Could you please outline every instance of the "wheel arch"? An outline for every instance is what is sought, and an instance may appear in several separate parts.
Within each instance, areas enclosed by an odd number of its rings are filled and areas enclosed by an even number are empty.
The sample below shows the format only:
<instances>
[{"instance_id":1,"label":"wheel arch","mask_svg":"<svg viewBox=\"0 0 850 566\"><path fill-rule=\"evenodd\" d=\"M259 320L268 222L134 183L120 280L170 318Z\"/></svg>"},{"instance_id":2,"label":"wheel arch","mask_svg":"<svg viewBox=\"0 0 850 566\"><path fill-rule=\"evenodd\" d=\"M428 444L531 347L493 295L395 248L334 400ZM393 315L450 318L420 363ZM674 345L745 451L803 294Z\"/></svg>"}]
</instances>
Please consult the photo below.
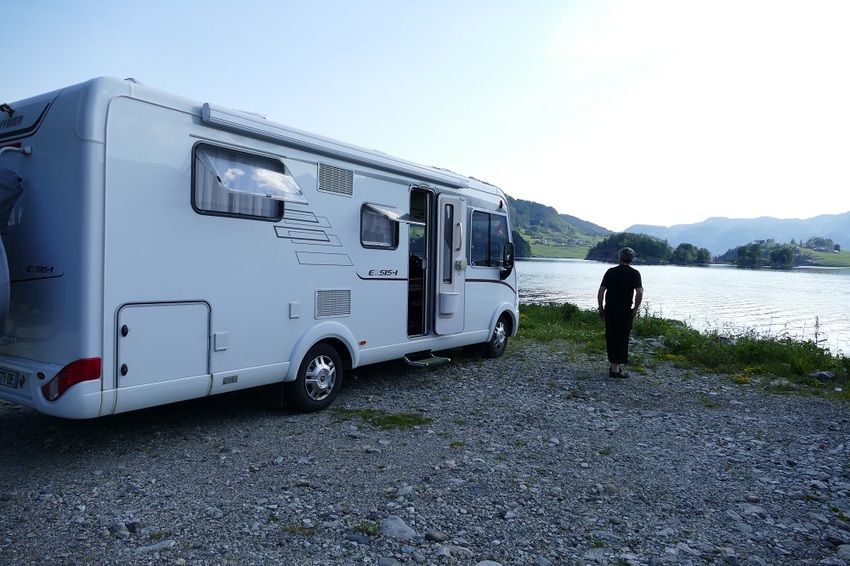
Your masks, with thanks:
<instances>
[{"instance_id":1,"label":"wheel arch","mask_svg":"<svg viewBox=\"0 0 850 566\"><path fill-rule=\"evenodd\" d=\"M359 353L354 336L348 328L337 322L324 322L314 326L302 335L295 344L289 358L291 362L283 381L290 382L296 379L302 361L312 347L319 343L326 343L332 346L338 353L345 368L349 369L355 367L359 364Z\"/></svg>"},{"instance_id":2,"label":"wheel arch","mask_svg":"<svg viewBox=\"0 0 850 566\"><path fill-rule=\"evenodd\" d=\"M494 330L500 318L505 314L508 328L508 336L512 337L516 336L519 321L517 309L515 305L508 303L503 303L496 308L491 318L489 327L491 332Z\"/></svg>"}]
</instances>

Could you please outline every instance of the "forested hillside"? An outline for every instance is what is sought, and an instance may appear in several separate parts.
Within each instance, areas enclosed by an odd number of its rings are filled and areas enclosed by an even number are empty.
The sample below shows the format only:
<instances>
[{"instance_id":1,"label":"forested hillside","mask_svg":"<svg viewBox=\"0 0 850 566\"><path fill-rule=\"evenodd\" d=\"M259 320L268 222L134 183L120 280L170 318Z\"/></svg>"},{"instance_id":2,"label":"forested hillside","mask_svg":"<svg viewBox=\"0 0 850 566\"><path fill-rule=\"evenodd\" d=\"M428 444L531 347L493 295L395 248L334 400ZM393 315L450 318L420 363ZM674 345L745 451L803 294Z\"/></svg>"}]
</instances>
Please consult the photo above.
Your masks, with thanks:
<instances>
[{"instance_id":1,"label":"forested hillside","mask_svg":"<svg viewBox=\"0 0 850 566\"><path fill-rule=\"evenodd\" d=\"M559 214L556 209L535 202L508 197L508 203L512 214L511 219L513 229L521 234L531 245L562 246L590 246L601 238L610 235L612 231L587 221L565 214Z\"/></svg>"}]
</instances>

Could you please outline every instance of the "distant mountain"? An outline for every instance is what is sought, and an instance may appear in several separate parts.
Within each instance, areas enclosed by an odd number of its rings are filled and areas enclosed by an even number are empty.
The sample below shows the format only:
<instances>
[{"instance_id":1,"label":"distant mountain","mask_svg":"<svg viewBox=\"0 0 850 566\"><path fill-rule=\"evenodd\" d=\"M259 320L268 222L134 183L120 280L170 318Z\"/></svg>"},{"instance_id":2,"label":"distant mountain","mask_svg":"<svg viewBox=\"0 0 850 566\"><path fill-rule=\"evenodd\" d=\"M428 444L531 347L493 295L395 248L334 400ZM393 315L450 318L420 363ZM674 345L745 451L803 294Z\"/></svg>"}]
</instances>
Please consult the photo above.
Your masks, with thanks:
<instances>
[{"instance_id":1,"label":"distant mountain","mask_svg":"<svg viewBox=\"0 0 850 566\"><path fill-rule=\"evenodd\" d=\"M807 219L780 219L769 217L763 217L751 219L733 219L722 217L713 217L699 223L675 225L668 227L648 225L632 225L625 232L644 234L666 240L674 249L681 243L689 243L700 248L707 248L715 255L720 255L731 249L759 240L772 239L779 243L789 243L792 239L799 243L813 237L820 237L830 239L844 249L850 248L850 211L840 214L822 215Z\"/></svg>"}]
</instances>

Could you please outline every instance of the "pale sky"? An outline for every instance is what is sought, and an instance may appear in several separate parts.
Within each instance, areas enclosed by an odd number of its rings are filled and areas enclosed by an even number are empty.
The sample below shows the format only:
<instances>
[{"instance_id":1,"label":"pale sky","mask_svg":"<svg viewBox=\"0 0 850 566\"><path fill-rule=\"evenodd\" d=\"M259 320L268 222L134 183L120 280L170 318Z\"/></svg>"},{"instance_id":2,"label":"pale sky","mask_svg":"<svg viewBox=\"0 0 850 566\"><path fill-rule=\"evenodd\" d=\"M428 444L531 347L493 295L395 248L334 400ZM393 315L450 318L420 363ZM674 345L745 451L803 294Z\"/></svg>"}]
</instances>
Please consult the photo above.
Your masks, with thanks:
<instances>
[{"instance_id":1,"label":"pale sky","mask_svg":"<svg viewBox=\"0 0 850 566\"><path fill-rule=\"evenodd\" d=\"M442 167L498 185L512 197L538 202L618 232L633 224L669 225L698 222L713 216L799 218L850 211L850 4L845 0L784 1L780 0L431 0L241 0L148 0L131 3L111 0L2 0L0 102L10 102L99 76L133 77L152 87L204 102L265 114L271 120L420 163Z\"/></svg>"}]
</instances>

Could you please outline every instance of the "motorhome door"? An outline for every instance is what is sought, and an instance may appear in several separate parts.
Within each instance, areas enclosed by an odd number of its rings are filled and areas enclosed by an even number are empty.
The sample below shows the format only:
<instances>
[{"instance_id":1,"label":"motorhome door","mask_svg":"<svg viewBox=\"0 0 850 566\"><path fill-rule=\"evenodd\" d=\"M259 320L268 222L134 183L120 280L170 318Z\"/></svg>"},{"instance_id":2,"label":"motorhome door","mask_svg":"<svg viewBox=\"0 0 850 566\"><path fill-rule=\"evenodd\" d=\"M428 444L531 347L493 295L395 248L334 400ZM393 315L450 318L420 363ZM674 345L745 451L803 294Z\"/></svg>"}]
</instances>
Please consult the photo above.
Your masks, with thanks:
<instances>
[{"instance_id":1,"label":"motorhome door","mask_svg":"<svg viewBox=\"0 0 850 566\"><path fill-rule=\"evenodd\" d=\"M443 194L438 197L437 227L436 300L435 333L441 335L457 333L463 331L465 302L464 298L465 278L467 268L464 232L464 227L466 220L466 200L462 197Z\"/></svg>"}]
</instances>

